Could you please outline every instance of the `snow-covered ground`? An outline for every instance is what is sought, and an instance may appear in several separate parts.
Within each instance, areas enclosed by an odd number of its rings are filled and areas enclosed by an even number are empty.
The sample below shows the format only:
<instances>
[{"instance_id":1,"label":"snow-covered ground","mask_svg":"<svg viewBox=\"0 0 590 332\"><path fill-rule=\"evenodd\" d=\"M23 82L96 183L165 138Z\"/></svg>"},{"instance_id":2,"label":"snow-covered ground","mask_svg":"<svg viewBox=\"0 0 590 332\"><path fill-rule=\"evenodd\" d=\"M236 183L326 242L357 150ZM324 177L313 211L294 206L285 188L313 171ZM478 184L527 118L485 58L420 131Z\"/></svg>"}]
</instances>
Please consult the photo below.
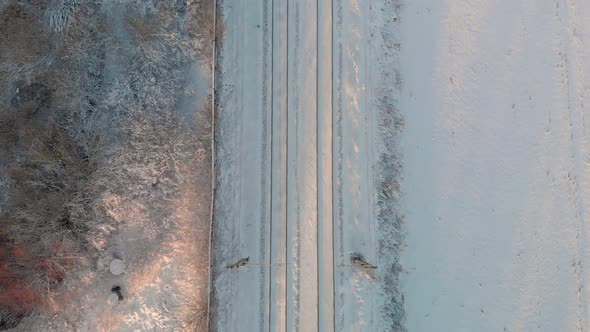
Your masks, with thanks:
<instances>
[{"instance_id":1,"label":"snow-covered ground","mask_svg":"<svg viewBox=\"0 0 590 332\"><path fill-rule=\"evenodd\" d=\"M584 47L590 32L588 5L580 1L434 1L268 1L220 0L223 37L220 42L217 77L217 184L214 251L214 327L220 330L421 331L571 331L588 329L587 271L588 252L585 212L589 209L590 161L590 120L584 105L588 81L590 54ZM357 253L377 269L362 268L350 258ZM247 258L239 269L226 267Z\"/></svg>"},{"instance_id":2,"label":"snow-covered ground","mask_svg":"<svg viewBox=\"0 0 590 332\"><path fill-rule=\"evenodd\" d=\"M396 211L399 163L395 143L401 124L398 107L400 82L398 70L399 34L399 1L382 1L368 5L361 1L224 0L219 2L219 12L223 35L218 52L216 79L216 117L217 175L213 251L213 329L221 331L349 331L388 331L401 329L403 310L397 280L400 270L397 258L401 244L400 217ZM376 269L363 267L351 258L359 255Z\"/></svg>"},{"instance_id":3,"label":"snow-covered ground","mask_svg":"<svg viewBox=\"0 0 590 332\"><path fill-rule=\"evenodd\" d=\"M411 331L578 331L588 330L588 265L590 256L586 213L590 208L590 117L586 99L590 76L590 52L586 44L590 41L590 2L558 0L486 1L416 0L406 1L402 21L402 76L404 84L401 108L405 118L403 141L403 206L405 214L406 247L402 259L407 329Z\"/></svg>"}]
</instances>

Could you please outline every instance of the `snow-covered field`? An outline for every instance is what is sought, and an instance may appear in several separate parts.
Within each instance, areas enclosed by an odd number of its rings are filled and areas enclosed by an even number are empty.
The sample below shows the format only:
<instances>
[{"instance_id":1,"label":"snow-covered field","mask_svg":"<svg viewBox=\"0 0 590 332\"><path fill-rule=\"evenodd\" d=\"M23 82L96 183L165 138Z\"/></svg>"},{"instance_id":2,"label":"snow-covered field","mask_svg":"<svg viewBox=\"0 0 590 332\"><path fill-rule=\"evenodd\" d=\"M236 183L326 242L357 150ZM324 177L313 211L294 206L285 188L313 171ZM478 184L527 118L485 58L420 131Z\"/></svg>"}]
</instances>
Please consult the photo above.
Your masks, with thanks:
<instances>
[{"instance_id":1,"label":"snow-covered field","mask_svg":"<svg viewBox=\"0 0 590 332\"><path fill-rule=\"evenodd\" d=\"M222 331L332 331L580 331L588 329L588 250L585 212L590 208L590 119L585 105L590 69L590 53L585 47L590 31L590 3L572 0L537 1L437 0L392 1L222 0L218 10L223 29L217 61L217 186L214 239L213 328ZM360 266L351 259L358 254L375 269Z\"/></svg>"},{"instance_id":2,"label":"snow-covered field","mask_svg":"<svg viewBox=\"0 0 590 332\"><path fill-rule=\"evenodd\" d=\"M406 2L402 22L402 75L404 85L401 109L405 119L403 142L403 201L407 247L402 256L407 331L582 331L589 329L588 304L588 245L587 212L590 208L590 117L586 100L590 74L590 52L587 45L590 35L590 2L573 0L537 1L488 1L417 0Z\"/></svg>"}]
</instances>

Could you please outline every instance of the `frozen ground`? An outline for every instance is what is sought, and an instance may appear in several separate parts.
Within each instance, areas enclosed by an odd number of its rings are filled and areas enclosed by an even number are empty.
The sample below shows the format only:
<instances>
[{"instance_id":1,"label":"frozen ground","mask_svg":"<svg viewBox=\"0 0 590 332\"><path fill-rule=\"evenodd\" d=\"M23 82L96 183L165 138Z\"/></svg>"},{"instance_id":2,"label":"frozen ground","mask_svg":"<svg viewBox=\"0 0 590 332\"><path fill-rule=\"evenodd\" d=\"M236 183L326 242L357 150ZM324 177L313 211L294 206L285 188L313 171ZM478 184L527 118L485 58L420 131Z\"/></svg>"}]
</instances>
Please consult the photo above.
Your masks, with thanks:
<instances>
[{"instance_id":1,"label":"frozen ground","mask_svg":"<svg viewBox=\"0 0 590 332\"><path fill-rule=\"evenodd\" d=\"M590 54L585 47L590 32L588 3L573 0L475 1L428 0L364 2L356 1L225 1L219 1L223 29L218 58L218 166L214 260L214 327L220 330L261 330L472 331L579 331L588 329L588 250L585 212L589 209L590 154L590 120L585 107L589 72ZM359 254L378 268L370 271L351 262L350 254ZM238 269L226 267L247 257L248 261Z\"/></svg>"},{"instance_id":2,"label":"frozen ground","mask_svg":"<svg viewBox=\"0 0 590 332\"><path fill-rule=\"evenodd\" d=\"M396 154L398 135L403 125L397 108L401 84L398 70L400 1L348 1L224 0L218 2L219 27L224 32L219 38L216 80L216 168L217 172L213 258L213 329L221 331L383 331L402 330L403 310L397 279L400 269L397 258L401 247L400 216L397 211L399 161ZM351 259L357 254L377 269L366 268Z\"/></svg>"},{"instance_id":3,"label":"frozen ground","mask_svg":"<svg viewBox=\"0 0 590 332\"><path fill-rule=\"evenodd\" d=\"M407 1L402 16L402 76L404 83L401 107L406 123L402 143L404 160L403 201L407 247L402 256L407 331L583 331L589 329L588 294L589 232L586 224L590 207L590 117L587 100L590 72L590 5L587 1L559 0L485 1L418 0Z\"/></svg>"}]
</instances>

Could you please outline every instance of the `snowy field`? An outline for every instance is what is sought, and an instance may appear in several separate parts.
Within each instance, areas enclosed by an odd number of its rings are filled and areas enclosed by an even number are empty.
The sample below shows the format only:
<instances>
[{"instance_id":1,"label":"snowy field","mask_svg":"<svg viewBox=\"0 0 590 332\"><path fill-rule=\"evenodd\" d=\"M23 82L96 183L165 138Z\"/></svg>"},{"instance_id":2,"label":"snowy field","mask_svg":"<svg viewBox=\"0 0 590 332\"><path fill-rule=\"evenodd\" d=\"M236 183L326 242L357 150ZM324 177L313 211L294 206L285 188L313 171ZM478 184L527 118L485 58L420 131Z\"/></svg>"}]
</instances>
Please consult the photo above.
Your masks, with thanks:
<instances>
[{"instance_id":1,"label":"snowy field","mask_svg":"<svg viewBox=\"0 0 590 332\"><path fill-rule=\"evenodd\" d=\"M402 76L404 84L401 108L405 121L403 140L403 201L407 247L402 254L402 288L405 295L407 331L582 331L588 329L588 231L585 224L590 206L590 116L586 102L590 73L590 52L587 47L590 30L590 3L586 1L554 1L417 0L406 2L402 22Z\"/></svg>"},{"instance_id":2,"label":"snowy field","mask_svg":"<svg viewBox=\"0 0 590 332\"><path fill-rule=\"evenodd\" d=\"M589 256L584 214L590 207L590 119L584 106L589 73L590 53L584 46L590 32L590 5L581 1L491 1L481 0L349 1L219 0L220 34L216 76L217 132L217 179L213 258L213 328L220 331L580 331L588 329L587 263Z\"/></svg>"}]
</instances>

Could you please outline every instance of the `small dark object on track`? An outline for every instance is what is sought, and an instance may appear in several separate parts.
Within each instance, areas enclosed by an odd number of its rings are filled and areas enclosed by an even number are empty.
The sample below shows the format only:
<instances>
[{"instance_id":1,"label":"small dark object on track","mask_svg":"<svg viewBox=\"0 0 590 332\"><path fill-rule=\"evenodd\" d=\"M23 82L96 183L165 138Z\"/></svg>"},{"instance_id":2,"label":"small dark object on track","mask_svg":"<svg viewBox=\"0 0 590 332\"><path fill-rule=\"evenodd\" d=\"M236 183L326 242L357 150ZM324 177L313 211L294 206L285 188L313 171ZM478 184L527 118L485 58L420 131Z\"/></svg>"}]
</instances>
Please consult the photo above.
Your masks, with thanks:
<instances>
[{"instance_id":1,"label":"small dark object on track","mask_svg":"<svg viewBox=\"0 0 590 332\"><path fill-rule=\"evenodd\" d=\"M232 264L226 266L226 268L230 269L237 268L244 266L249 262L249 257L245 257L247 258L243 258L236 262Z\"/></svg>"},{"instance_id":2,"label":"small dark object on track","mask_svg":"<svg viewBox=\"0 0 590 332\"><path fill-rule=\"evenodd\" d=\"M362 255L358 254L352 254L351 256L351 260L354 265L364 268L371 269L376 269L377 267L367 262L363 259Z\"/></svg>"}]
</instances>

